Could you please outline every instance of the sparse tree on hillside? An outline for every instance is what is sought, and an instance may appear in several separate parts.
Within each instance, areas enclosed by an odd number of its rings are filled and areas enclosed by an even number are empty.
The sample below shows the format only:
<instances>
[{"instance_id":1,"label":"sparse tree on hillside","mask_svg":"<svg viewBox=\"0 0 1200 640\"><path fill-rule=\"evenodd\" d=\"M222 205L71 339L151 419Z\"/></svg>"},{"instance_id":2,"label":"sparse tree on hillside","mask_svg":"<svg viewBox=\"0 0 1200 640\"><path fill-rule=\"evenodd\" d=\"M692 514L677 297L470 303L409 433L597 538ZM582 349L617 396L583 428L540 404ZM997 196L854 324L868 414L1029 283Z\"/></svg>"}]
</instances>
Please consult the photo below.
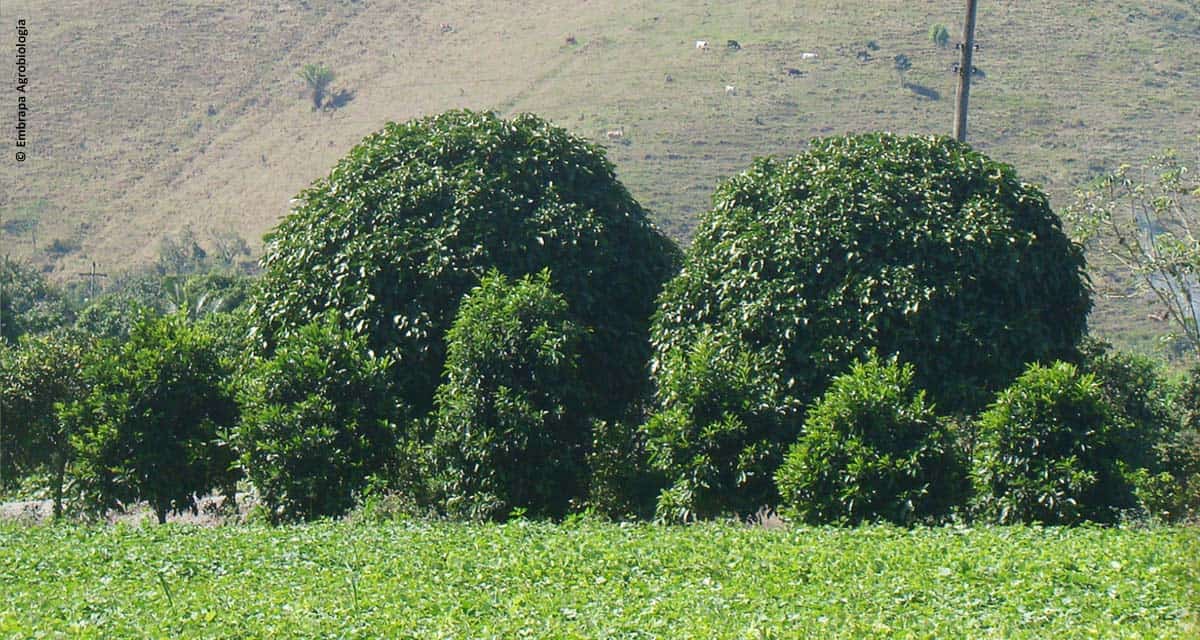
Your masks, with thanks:
<instances>
[{"instance_id":1,"label":"sparse tree on hillside","mask_svg":"<svg viewBox=\"0 0 1200 640\"><path fill-rule=\"evenodd\" d=\"M310 63L303 67L299 75L305 82L311 96L314 111L320 109L330 85L335 77L335 73L323 65Z\"/></svg>"},{"instance_id":2,"label":"sparse tree on hillside","mask_svg":"<svg viewBox=\"0 0 1200 640\"><path fill-rule=\"evenodd\" d=\"M908 56L904 54L897 54L894 58L894 66L899 78L901 87L906 86L906 73L911 69L912 65Z\"/></svg>"},{"instance_id":3,"label":"sparse tree on hillside","mask_svg":"<svg viewBox=\"0 0 1200 640\"><path fill-rule=\"evenodd\" d=\"M929 35L931 42L940 48L944 48L948 46L950 35L946 26L940 23L936 23L931 27Z\"/></svg>"},{"instance_id":4,"label":"sparse tree on hillside","mask_svg":"<svg viewBox=\"0 0 1200 640\"><path fill-rule=\"evenodd\" d=\"M1077 240L1092 250L1121 265L1134 276L1137 291L1150 292L1165 309L1166 317L1179 332L1182 340L1195 355L1200 356L1200 237L1192 230L1200 211L1200 186L1191 174L1192 169L1180 161L1176 153L1170 151L1154 159L1147 170L1153 177L1143 180L1140 173L1125 165L1077 193L1077 201L1066 214Z\"/></svg>"},{"instance_id":5,"label":"sparse tree on hillside","mask_svg":"<svg viewBox=\"0 0 1200 640\"><path fill-rule=\"evenodd\" d=\"M164 276L171 276L188 274L203 270L208 262L207 252L201 247L195 233L190 227L186 227L177 236L165 235L161 238L158 258L155 268L158 274Z\"/></svg>"}]
</instances>

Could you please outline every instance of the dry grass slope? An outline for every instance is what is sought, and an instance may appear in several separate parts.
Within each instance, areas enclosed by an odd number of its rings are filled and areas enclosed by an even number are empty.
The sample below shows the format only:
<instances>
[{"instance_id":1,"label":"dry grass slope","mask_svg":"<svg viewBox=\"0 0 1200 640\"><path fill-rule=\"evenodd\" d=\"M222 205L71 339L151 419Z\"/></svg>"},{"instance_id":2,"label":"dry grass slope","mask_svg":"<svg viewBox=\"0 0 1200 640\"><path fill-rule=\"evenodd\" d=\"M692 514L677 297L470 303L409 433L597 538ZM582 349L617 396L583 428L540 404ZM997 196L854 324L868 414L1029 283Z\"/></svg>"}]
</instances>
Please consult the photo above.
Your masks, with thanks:
<instances>
[{"instance_id":1,"label":"dry grass slope","mask_svg":"<svg viewBox=\"0 0 1200 640\"><path fill-rule=\"evenodd\" d=\"M184 0L148 4L125 0L17 0L4 14L30 19L33 82L30 161L0 163L0 236L5 252L34 258L61 280L95 259L109 272L150 260L162 236L189 225L198 232L232 228L254 242L288 209L288 201L368 133L387 122L458 107L535 112L607 146L623 180L669 233L686 241L718 180L745 167L755 155L795 153L813 136L878 129L909 133L948 133L953 116L953 51L929 43L928 26L939 21L957 31L961 1L885 0L868 2L751 0L734 4L709 0L586 2L579 0L440 1L304 0L251 2ZM1095 1L1067 3L982 3L977 64L985 73L972 93L971 142L1046 187L1060 208L1074 187L1095 174L1200 134L1200 3L1195 0ZM309 62L322 62L337 72L334 88L353 90L354 99L338 110L313 112L296 72ZM1100 326L1135 332L1147 330L1142 311L1105 302L1095 315ZM913 61L903 88L893 68L892 57L903 52ZM61 254L45 251L55 239L81 243L81 249ZM605 131L623 129L620 141L608 141ZM695 49L698 38L710 41L708 52Z\"/></svg>"}]
</instances>

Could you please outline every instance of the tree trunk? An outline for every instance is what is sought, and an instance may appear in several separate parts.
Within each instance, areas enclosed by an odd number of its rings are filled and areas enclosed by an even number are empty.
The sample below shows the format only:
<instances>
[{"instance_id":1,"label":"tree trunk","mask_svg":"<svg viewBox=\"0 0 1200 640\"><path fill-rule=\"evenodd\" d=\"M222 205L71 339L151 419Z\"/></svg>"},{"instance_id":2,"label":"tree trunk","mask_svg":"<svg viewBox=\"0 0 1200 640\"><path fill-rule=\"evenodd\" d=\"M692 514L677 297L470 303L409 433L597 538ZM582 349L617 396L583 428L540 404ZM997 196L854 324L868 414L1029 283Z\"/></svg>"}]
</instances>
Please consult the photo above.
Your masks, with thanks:
<instances>
[{"instance_id":1,"label":"tree trunk","mask_svg":"<svg viewBox=\"0 0 1200 640\"><path fill-rule=\"evenodd\" d=\"M164 504L156 504L155 507L158 523L161 525L166 523L167 510L167 506Z\"/></svg>"},{"instance_id":2,"label":"tree trunk","mask_svg":"<svg viewBox=\"0 0 1200 640\"><path fill-rule=\"evenodd\" d=\"M57 452L52 455L53 475L53 520L58 521L62 518L63 512L63 489L65 478L65 470L66 456L61 452Z\"/></svg>"},{"instance_id":3,"label":"tree trunk","mask_svg":"<svg viewBox=\"0 0 1200 640\"><path fill-rule=\"evenodd\" d=\"M236 499L237 487L235 482L222 488L221 492L223 495L223 502L222 507L231 509L234 514L237 514L238 510L237 497Z\"/></svg>"}]
</instances>

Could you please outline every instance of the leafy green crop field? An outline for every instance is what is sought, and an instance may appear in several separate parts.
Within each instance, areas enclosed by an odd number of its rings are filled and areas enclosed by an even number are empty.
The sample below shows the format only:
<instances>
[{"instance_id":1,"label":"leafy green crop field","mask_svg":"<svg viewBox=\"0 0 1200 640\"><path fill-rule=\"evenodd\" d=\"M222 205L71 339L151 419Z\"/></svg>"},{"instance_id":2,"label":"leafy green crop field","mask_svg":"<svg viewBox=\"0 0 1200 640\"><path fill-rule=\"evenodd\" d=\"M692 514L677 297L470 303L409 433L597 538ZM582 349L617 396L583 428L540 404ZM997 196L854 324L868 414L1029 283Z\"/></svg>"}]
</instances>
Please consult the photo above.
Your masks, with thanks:
<instances>
[{"instance_id":1,"label":"leafy green crop field","mask_svg":"<svg viewBox=\"0 0 1200 640\"><path fill-rule=\"evenodd\" d=\"M1200 528L1099 529L981 528L764 529L715 524L690 527L536 524L517 522L504 525L327 523L294 527L71 527L0 525L0 636L8 638L60 637L367 638L706 638L873 637L932 638L1198 637L1197 606L1200 599Z\"/></svg>"}]
</instances>

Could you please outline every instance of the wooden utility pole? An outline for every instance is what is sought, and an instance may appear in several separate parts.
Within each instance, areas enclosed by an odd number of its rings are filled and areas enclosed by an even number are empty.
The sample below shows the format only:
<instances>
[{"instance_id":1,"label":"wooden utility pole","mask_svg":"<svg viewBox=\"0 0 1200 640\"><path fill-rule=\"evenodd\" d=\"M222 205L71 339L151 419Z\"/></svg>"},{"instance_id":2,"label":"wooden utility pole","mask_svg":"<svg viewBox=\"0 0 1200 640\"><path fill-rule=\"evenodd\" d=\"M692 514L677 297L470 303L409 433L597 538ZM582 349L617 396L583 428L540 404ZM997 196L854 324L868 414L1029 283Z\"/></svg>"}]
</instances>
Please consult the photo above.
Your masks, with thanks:
<instances>
[{"instance_id":1,"label":"wooden utility pole","mask_svg":"<svg viewBox=\"0 0 1200 640\"><path fill-rule=\"evenodd\" d=\"M960 49L960 59L957 71L959 75L956 96L956 110L954 130L954 136L957 141L966 142L967 126L967 118L970 84L973 68L972 58L975 47L974 35L976 19L977 0L967 0L967 9Z\"/></svg>"},{"instance_id":2,"label":"wooden utility pole","mask_svg":"<svg viewBox=\"0 0 1200 640\"><path fill-rule=\"evenodd\" d=\"M94 260L92 263L92 268L90 273L86 272L75 274L78 276L90 278L89 287L89 301L93 300L95 296L96 279L100 277L108 277L107 273L97 273L97 265Z\"/></svg>"}]
</instances>

